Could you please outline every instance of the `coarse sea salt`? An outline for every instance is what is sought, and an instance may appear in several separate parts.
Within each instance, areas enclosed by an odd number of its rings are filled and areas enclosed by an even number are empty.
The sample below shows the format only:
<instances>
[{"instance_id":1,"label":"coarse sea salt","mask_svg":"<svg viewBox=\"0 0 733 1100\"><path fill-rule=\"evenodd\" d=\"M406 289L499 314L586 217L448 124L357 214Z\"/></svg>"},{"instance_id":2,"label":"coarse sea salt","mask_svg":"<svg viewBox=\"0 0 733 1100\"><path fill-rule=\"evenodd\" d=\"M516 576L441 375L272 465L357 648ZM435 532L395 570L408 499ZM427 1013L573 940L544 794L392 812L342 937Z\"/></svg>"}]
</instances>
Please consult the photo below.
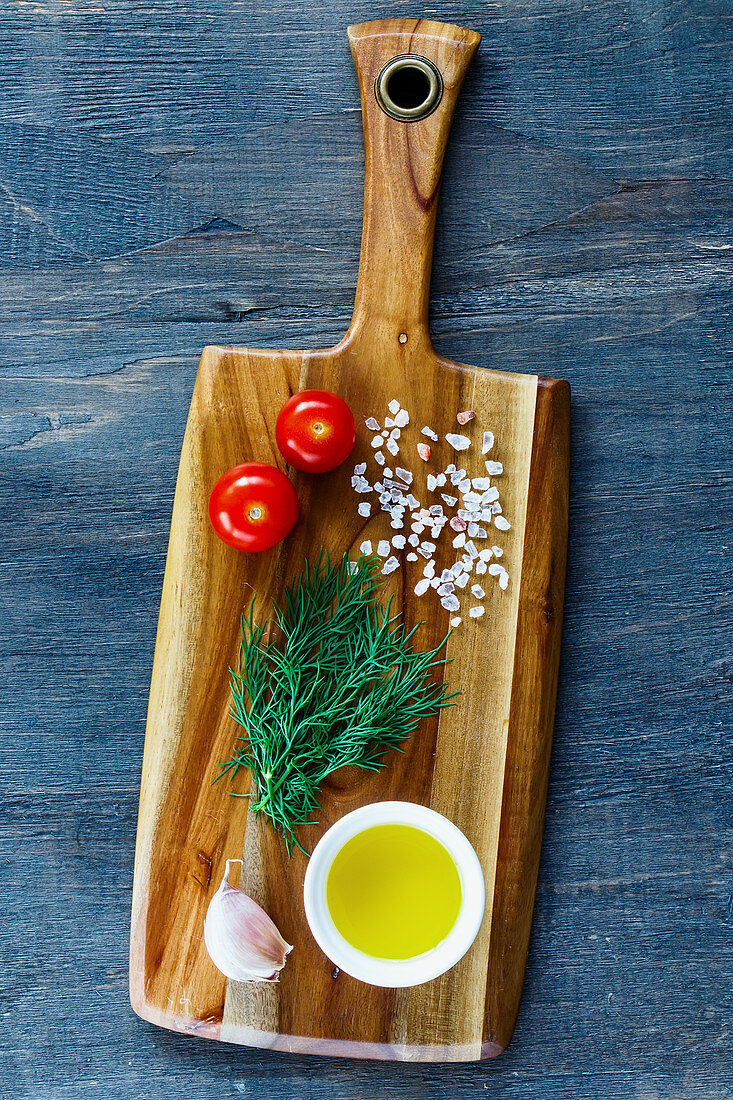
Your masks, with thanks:
<instances>
[{"instance_id":1,"label":"coarse sea salt","mask_svg":"<svg viewBox=\"0 0 733 1100\"><path fill-rule=\"evenodd\" d=\"M390 545L389 541L385 540L379 540L377 547L377 554L381 557L387 557L390 552Z\"/></svg>"},{"instance_id":2,"label":"coarse sea salt","mask_svg":"<svg viewBox=\"0 0 733 1100\"><path fill-rule=\"evenodd\" d=\"M431 449L429 445L420 442L416 446L417 451L420 458L425 462L429 461L431 454Z\"/></svg>"},{"instance_id":3,"label":"coarse sea salt","mask_svg":"<svg viewBox=\"0 0 733 1100\"><path fill-rule=\"evenodd\" d=\"M358 513L363 517L368 517L371 513L371 504L368 502L361 502L358 506Z\"/></svg>"},{"instance_id":4,"label":"coarse sea salt","mask_svg":"<svg viewBox=\"0 0 733 1100\"><path fill-rule=\"evenodd\" d=\"M400 403L396 399L392 399L388 404L388 408L391 414L396 415L400 410Z\"/></svg>"},{"instance_id":5,"label":"coarse sea salt","mask_svg":"<svg viewBox=\"0 0 733 1100\"><path fill-rule=\"evenodd\" d=\"M445 437L446 440L454 450L459 451L467 450L470 446L470 438L459 434L447 433Z\"/></svg>"},{"instance_id":6,"label":"coarse sea salt","mask_svg":"<svg viewBox=\"0 0 733 1100\"><path fill-rule=\"evenodd\" d=\"M372 551L372 544L370 540L366 540L361 543L359 550L361 554L367 555L371 555Z\"/></svg>"},{"instance_id":7,"label":"coarse sea salt","mask_svg":"<svg viewBox=\"0 0 733 1100\"><path fill-rule=\"evenodd\" d=\"M430 427L425 426L421 429L421 433L435 442L437 442L439 437Z\"/></svg>"},{"instance_id":8,"label":"coarse sea salt","mask_svg":"<svg viewBox=\"0 0 733 1100\"><path fill-rule=\"evenodd\" d=\"M379 449L374 455L376 462L384 467L385 462L385 458L383 452Z\"/></svg>"},{"instance_id":9,"label":"coarse sea salt","mask_svg":"<svg viewBox=\"0 0 733 1100\"><path fill-rule=\"evenodd\" d=\"M456 611L460 608L460 603L458 599L454 594L450 594L441 598L441 604L443 608L449 611Z\"/></svg>"},{"instance_id":10,"label":"coarse sea salt","mask_svg":"<svg viewBox=\"0 0 733 1100\"><path fill-rule=\"evenodd\" d=\"M374 449L380 448L383 444L383 440L381 435L375 435L371 441L371 447Z\"/></svg>"},{"instance_id":11,"label":"coarse sea salt","mask_svg":"<svg viewBox=\"0 0 733 1100\"><path fill-rule=\"evenodd\" d=\"M502 515L495 515L494 520L494 525L497 529L502 531L506 531L510 530L511 526L508 520Z\"/></svg>"},{"instance_id":12,"label":"coarse sea salt","mask_svg":"<svg viewBox=\"0 0 733 1100\"><path fill-rule=\"evenodd\" d=\"M503 549L497 545L491 546L491 550L494 556L499 557L503 556Z\"/></svg>"},{"instance_id":13,"label":"coarse sea salt","mask_svg":"<svg viewBox=\"0 0 733 1100\"><path fill-rule=\"evenodd\" d=\"M508 586L509 579L508 575L505 570L503 573L499 575L499 586L502 590L506 590Z\"/></svg>"},{"instance_id":14,"label":"coarse sea salt","mask_svg":"<svg viewBox=\"0 0 733 1100\"><path fill-rule=\"evenodd\" d=\"M457 549L465 546L466 540L466 536L465 532L459 532L456 536L452 541L452 546Z\"/></svg>"},{"instance_id":15,"label":"coarse sea salt","mask_svg":"<svg viewBox=\"0 0 733 1100\"><path fill-rule=\"evenodd\" d=\"M450 619L450 626L454 628L458 627L461 624L462 620L460 616L455 616Z\"/></svg>"},{"instance_id":16,"label":"coarse sea salt","mask_svg":"<svg viewBox=\"0 0 733 1100\"><path fill-rule=\"evenodd\" d=\"M475 598L479 599L483 599L485 595L484 589L480 585L476 584L471 587L471 591Z\"/></svg>"},{"instance_id":17,"label":"coarse sea salt","mask_svg":"<svg viewBox=\"0 0 733 1100\"><path fill-rule=\"evenodd\" d=\"M410 562L418 561L418 555L413 552L409 552L406 556L406 560Z\"/></svg>"},{"instance_id":18,"label":"coarse sea salt","mask_svg":"<svg viewBox=\"0 0 733 1100\"><path fill-rule=\"evenodd\" d=\"M399 561L396 556L391 556L385 562L381 572L388 575L399 568Z\"/></svg>"},{"instance_id":19,"label":"coarse sea salt","mask_svg":"<svg viewBox=\"0 0 733 1100\"><path fill-rule=\"evenodd\" d=\"M470 410L466 410L457 414L457 422L462 426L468 423L474 419L475 415L474 411Z\"/></svg>"},{"instance_id":20,"label":"coarse sea salt","mask_svg":"<svg viewBox=\"0 0 733 1100\"><path fill-rule=\"evenodd\" d=\"M390 437L385 444L386 448L393 456L399 454L399 446L395 439Z\"/></svg>"},{"instance_id":21,"label":"coarse sea salt","mask_svg":"<svg viewBox=\"0 0 733 1100\"><path fill-rule=\"evenodd\" d=\"M460 588L465 588L469 580L469 574L464 572L457 576L455 580L456 586Z\"/></svg>"},{"instance_id":22,"label":"coarse sea salt","mask_svg":"<svg viewBox=\"0 0 733 1100\"><path fill-rule=\"evenodd\" d=\"M406 542L406 540L404 535L399 534L392 537L392 545L397 549L404 549Z\"/></svg>"},{"instance_id":23,"label":"coarse sea salt","mask_svg":"<svg viewBox=\"0 0 733 1100\"><path fill-rule=\"evenodd\" d=\"M484 431L482 443L482 454L485 455L491 450L494 444L494 434L490 431Z\"/></svg>"},{"instance_id":24,"label":"coarse sea salt","mask_svg":"<svg viewBox=\"0 0 733 1100\"><path fill-rule=\"evenodd\" d=\"M485 463L486 471L493 476L497 476L503 474L503 465L500 461L490 460Z\"/></svg>"},{"instance_id":25,"label":"coarse sea salt","mask_svg":"<svg viewBox=\"0 0 733 1100\"><path fill-rule=\"evenodd\" d=\"M380 426L378 422L375 418L371 416L365 419L365 424L367 428L374 432L380 431Z\"/></svg>"},{"instance_id":26,"label":"coarse sea salt","mask_svg":"<svg viewBox=\"0 0 733 1100\"><path fill-rule=\"evenodd\" d=\"M396 476L402 480L406 485L410 485L413 480L413 476L411 472L405 469L400 467L396 467L395 470Z\"/></svg>"},{"instance_id":27,"label":"coarse sea salt","mask_svg":"<svg viewBox=\"0 0 733 1100\"><path fill-rule=\"evenodd\" d=\"M476 619L480 617L484 614L485 610L484 606L475 606L469 609L469 617Z\"/></svg>"},{"instance_id":28,"label":"coarse sea salt","mask_svg":"<svg viewBox=\"0 0 733 1100\"><path fill-rule=\"evenodd\" d=\"M401 408L395 416L394 422L396 427L401 428L406 427L409 423L410 418L408 412Z\"/></svg>"},{"instance_id":29,"label":"coarse sea salt","mask_svg":"<svg viewBox=\"0 0 733 1100\"><path fill-rule=\"evenodd\" d=\"M414 588L414 591L417 596L421 596L427 591L430 586L430 579L426 577L422 577L417 583Z\"/></svg>"}]
</instances>

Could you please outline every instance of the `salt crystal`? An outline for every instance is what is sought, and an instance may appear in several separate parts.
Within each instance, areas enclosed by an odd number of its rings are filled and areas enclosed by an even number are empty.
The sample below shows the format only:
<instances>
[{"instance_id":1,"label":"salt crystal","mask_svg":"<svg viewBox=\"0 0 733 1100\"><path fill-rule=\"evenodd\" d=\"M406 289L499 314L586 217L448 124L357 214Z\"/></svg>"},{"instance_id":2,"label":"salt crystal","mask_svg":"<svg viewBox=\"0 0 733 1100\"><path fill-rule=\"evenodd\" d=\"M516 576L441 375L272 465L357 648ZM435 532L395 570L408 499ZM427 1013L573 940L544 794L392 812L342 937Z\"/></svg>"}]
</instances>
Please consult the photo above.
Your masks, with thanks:
<instances>
[{"instance_id":1,"label":"salt crystal","mask_svg":"<svg viewBox=\"0 0 733 1100\"><path fill-rule=\"evenodd\" d=\"M386 417L384 424L385 428L390 428L394 427L395 423L394 419L390 417Z\"/></svg>"},{"instance_id":2,"label":"salt crystal","mask_svg":"<svg viewBox=\"0 0 733 1100\"><path fill-rule=\"evenodd\" d=\"M451 518L449 525L454 531L461 532L466 530L467 524L466 520L459 515Z\"/></svg>"},{"instance_id":3,"label":"salt crystal","mask_svg":"<svg viewBox=\"0 0 733 1100\"><path fill-rule=\"evenodd\" d=\"M426 545L422 544L417 547L417 553L421 555L426 558L431 557L433 551L426 549Z\"/></svg>"},{"instance_id":4,"label":"salt crystal","mask_svg":"<svg viewBox=\"0 0 733 1100\"><path fill-rule=\"evenodd\" d=\"M431 560L426 565L423 570L423 575L428 578L431 579L435 576L435 562Z\"/></svg>"},{"instance_id":5,"label":"salt crystal","mask_svg":"<svg viewBox=\"0 0 733 1100\"><path fill-rule=\"evenodd\" d=\"M393 455L397 455L399 452L399 446L395 439L390 437L386 442L386 449Z\"/></svg>"},{"instance_id":6,"label":"salt crystal","mask_svg":"<svg viewBox=\"0 0 733 1100\"><path fill-rule=\"evenodd\" d=\"M491 487L482 493L481 500L482 504L487 504L497 500L499 496L499 490L495 487Z\"/></svg>"},{"instance_id":7,"label":"salt crystal","mask_svg":"<svg viewBox=\"0 0 733 1100\"><path fill-rule=\"evenodd\" d=\"M474 537L477 537L481 539L488 537L487 531L483 528L479 527Z\"/></svg>"},{"instance_id":8,"label":"salt crystal","mask_svg":"<svg viewBox=\"0 0 733 1100\"><path fill-rule=\"evenodd\" d=\"M385 491L380 494L379 498L380 504L384 506L390 503L391 499L391 493Z\"/></svg>"},{"instance_id":9,"label":"salt crystal","mask_svg":"<svg viewBox=\"0 0 733 1100\"><path fill-rule=\"evenodd\" d=\"M443 473L439 473L436 477L436 484L440 487L445 486L446 482L446 475Z\"/></svg>"},{"instance_id":10,"label":"salt crystal","mask_svg":"<svg viewBox=\"0 0 733 1100\"><path fill-rule=\"evenodd\" d=\"M445 469L445 474L448 475L456 471L456 467L454 463L450 463Z\"/></svg>"},{"instance_id":11,"label":"salt crystal","mask_svg":"<svg viewBox=\"0 0 733 1100\"><path fill-rule=\"evenodd\" d=\"M490 460L485 463L487 472L493 476L497 476L503 474L503 463L494 460Z\"/></svg>"},{"instance_id":12,"label":"salt crystal","mask_svg":"<svg viewBox=\"0 0 733 1100\"><path fill-rule=\"evenodd\" d=\"M468 583L469 577L469 573L464 572L455 578L455 584L460 588L465 588Z\"/></svg>"},{"instance_id":13,"label":"salt crystal","mask_svg":"<svg viewBox=\"0 0 733 1100\"><path fill-rule=\"evenodd\" d=\"M418 560L418 555L413 552L409 552L406 556L406 561L414 562Z\"/></svg>"},{"instance_id":14,"label":"salt crystal","mask_svg":"<svg viewBox=\"0 0 733 1100\"><path fill-rule=\"evenodd\" d=\"M387 439L389 435L389 431L385 428L386 429L382 430L381 435L384 439Z\"/></svg>"},{"instance_id":15,"label":"salt crystal","mask_svg":"<svg viewBox=\"0 0 733 1100\"><path fill-rule=\"evenodd\" d=\"M487 477L477 477L472 479L472 485L474 489L482 492L490 488L490 479Z\"/></svg>"},{"instance_id":16,"label":"salt crystal","mask_svg":"<svg viewBox=\"0 0 733 1100\"><path fill-rule=\"evenodd\" d=\"M475 538L479 529L478 525L474 522L469 522L468 525L467 531L469 538Z\"/></svg>"},{"instance_id":17,"label":"salt crystal","mask_svg":"<svg viewBox=\"0 0 733 1100\"><path fill-rule=\"evenodd\" d=\"M354 575L358 570L358 563L353 561L348 561L346 564L346 568L349 575Z\"/></svg>"},{"instance_id":18,"label":"salt crystal","mask_svg":"<svg viewBox=\"0 0 733 1100\"><path fill-rule=\"evenodd\" d=\"M453 539L452 544L454 548L460 548L464 546L466 541L466 536L464 532L461 532Z\"/></svg>"},{"instance_id":19,"label":"salt crystal","mask_svg":"<svg viewBox=\"0 0 733 1100\"><path fill-rule=\"evenodd\" d=\"M443 596L451 595L454 591L454 584L451 582L446 582L439 585L437 589L438 595Z\"/></svg>"},{"instance_id":20,"label":"salt crystal","mask_svg":"<svg viewBox=\"0 0 733 1100\"><path fill-rule=\"evenodd\" d=\"M373 417L371 416L365 419L365 423L366 427L374 432L380 431L380 427L378 421Z\"/></svg>"},{"instance_id":21,"label":"salt crystal","mask_svg":"<svg viewBox=\"0 0 733 1100\"><path fill-rule=\"evenodd\" d=\"M431 453L431 448L426 444L422 443L418 443L416 447L418 454L421 459L426 462L430 459Z\"/></svg>"},{"instance_id":22,"label":"salt crystal","mask_svg":"<svg viewBox=\"0 0 733 1100\"><path fill-rule=\"evenodd\" d=\"M498 515L502 513L502 506L497 500L490 505L490 511L491 515Z\"/></svg>"},{"instance_id":23,"label":"salt crystal","mask_svg":"<svg viewBox=\"0 0 733 1100\"><path fill-rule=\"evenodd\" d=\"M460 616L455 616L450 619L450 626L454 628L458 627L462 621Z\"/></svg>"},{"instance_id":24,"label":"salt crystal","mask_svg":"<svg viewBox=\"0 0 733 1100\"><path fill-rule=\"evenodd\" d=\"M428 511L428 515L434 517L443 515L443 509L442 505L437 504L429 506Z\"/></svg>"},{"instance_id":25,"label":"salt crystal","mask_svg":"<svg viewBox=\"0 0 733 1100\"><path fill-rule=\"evenodd\" d=\"M403 549L406 543L406 539L404 535L395 535L392 539L392 544L395 548L399 549Z\"/></svg>"},{"instance_id":26,"label":"salt crystal","mask_svg":"<svg viewBox=\"0 0 733 1100\"><path fill-rule=\"evenodd\" d=\"M428 541L424 541L421 545L425 549L431 554L435 551L436 547L434 543Z\"/></svg>"},{"instance_id":27,"label":"salt crystal","mask_svg":"<svg viewBox=\"0 0 733 1100\"><path fill-rule=\"evenodd\" d=\"M379 448L383 445L383 440L381 435L375 435L371 441L371 447L375 449Z\"/></svg>"},{"instance_id":28,"label":"salt crystal","mask_svg":"<svg viewBox=\"0 0 733 1100\"><path fill-rule=\"evenodd\" d=\"M403 526L402 520L398 518L393 518L390 524L390 527L395 530L400 530Z\"/></svg>"},{"instance_id":29,"label":"salt crystal","mask_svg":"<svg viewBox=\"0 0 733 1100\"><path fill-rule=\"evenodd\" d=\"M465 471L454 470L450 475L451 484L456 485L464 478Z\"/></svg>"},{"instance_id":30,"label":"salt crystal","mask_svg":"<svg viewBox=\"0 0 733 1100\"><path fill-rule=\"evenodd\" d=\"M481 560L478 560L475 567L475 573L478 575L482 575L486 573L487 569L486 562Z\"/></svg>"},{"instance_id":31,"label":"salt crystal","mask_svg":"<svg viewBox=\"0 0 733 1100\"><path fill-rule=\"evenodd\" d=\"M407 485L411 484L413 480L413 474L404 468L396 467L395 470L396 476L402 480Z\"/></svg>"},{"instance_id":32,"label":"salt crystal","mask_svg":"<svg viewBox=\"0 0 733 1100\"><path fill-rule=\"evenodd\" d=\"M484 606L473 606L469 611L469 615L471 618L478 619L484 614L485 610Z\"/></svg>"},{"instance_id":33,"label":"salt crystal","mask_svg":"<svg viewBox=\"0 0 733 1100\"><path fill-rule=\"evenodd\" d=\"M385 460L383 452L379 449L374 455L375 461L379 464L383 466L385 464Z\"/></svg>"},{"instance_id":34,"label":"salt crystal","mask_svg":"<svg viewBox=\"0 0 733 1100\"><path fill-rule=\"evenodd\" d=\"M388 403L388 408L390 412L394 415L398 413L400 409L400 403L395 398Z\"/></svg>"},{"instance_id":35,"label":"salt crystal","mask_svg":"<svg viewBox=\"0 0 733 1100\"><path fill-rule=\"evenodd\" d=\"M430 586L430 578L421 578L415 586L414 591L417 596L421 596L427 591Z\"/></svg>"},{"instance_id":36,"label":"salt crystal","mask_svg":"<svg viewBox=\"0 0 733 1100\"><path fill-rule=\"evenodd\" d=\"M370 540L366 540L360 544L360 552L365 555L370 555L372 552L372 544Z\"/></svg>"},{"instance_id":37,"label":"salt crystal","mask_svg":"<svg viewBox=\"0 0 733 1100\"><path fill-rule=\"evenodd\" d=\"M427 474L427 487L429 491L434 492L437 486L437 482L435 476L431 474Z\"/></svg>"},{"instance_id":38,"label":"salt crystal","mask_svg":"<svg viewBox=\"0 0 733 1100\"><path fill-rule=\"evenodd\" d=\"M485 592L481 586L476 584L471 587L471 591L474 596L478 599L483 599L485 595Z\"/></svg>"},{"instance_id":39,"label":"salt crystal","mask_svg":"<svg viewBox=\"0 0 733 1100\"><path fill-rule=\"evenodd\" d=\"M483 456L490 451L494 444L494 434L490 431L486 431L483 433L482 452Z\"/></svg>"},{"instance_id":40,"label":"salt crystal","mask_svg":"<svg viewBox=\"0 0 733 1100\"><path fill-rule=\"evenodd\" d=\"M366 470L366 462L362 462L355 465L354 470L354 475L363 475Z\"/></svg>"},{"instance_id":41,"label":"salt crystal","mask_svg":"<svg viewBox=\"0 0 733 1100\"><path fill-rule=\"evenodd\" d=\"M368 517L371 513L371 504L368 502L361 502L358 506L358 513L363 517Z\"/></svg>"},{"instance_id":42,"label":"salt crystal","mask_svg":"<svg viewBox=\"0 0 733 1100\"><path fill-rule=\"evenodd\" d=\"M439 578L433 578L430 580L430 584L432 588L436 589L440 587L440 582Z\"/></svg>"},{"instance_id":43,"label":"salt crystal","mask_svg":"<svg viewBox=\"0 0 733 1100\"><path fill-rule=\"evenodd\" d=\"M386 561L382 569L382 573L387 575L393 572L399 568L399 560L395 556L391 556Z\"/></svg>"},{"instance_id":44,"label":"salt crystal","mask_svg":"<svg viewBox=\"0 0 733 1100\"><path fill-rule=\"evenodd\" d=\"M461 561L457 561L451 566L450 573L454 579L464 571L464 567Z\"/></svg>"},{"instance_id":45,"label":"salt crystal","mask_svg":"<svg viewBox=\"0 0 733 1100\"><path fill-rule=\"evenodd\" d=\"M419 535L414 533L409 536L407 541L411 546L416 547L419 545Z\"/></svg>"},{"instance_id":46,"label":"salt crystal","mask_svg":"<svg viewBox=\"0 0 733 1100\"><path fill-rule=\"evenodd\" d=\"M457 498L448 494L441 494L441 496L444 501L449 507L453 507L457 502Z\"/></svg>"},{"instance_id":47,"label":"salt crystal","mask_svg":"<svg viewBox=\"0 0 733 1100\"><path fill-rule=\"evenodd\" d=\"M457 451L462 451L468 449L470 446L470 441L469 437L452 433L448 433L445 437L446 441L450 444L453 449Z\"/></svg>"},{"instance_id":48,"label":"salt crystal","mask_svg":"<svg viewBox=\"0 0 733 1100\"><path fill-rule=\"evenodd\" d=\"M497 549L496 547L480 550L479 556L481 560L485 562L491 559L491 558L495 553Z\"/></svg>"},{"instance_id":49,"label":"salt crystal","mask_svg":"<svg viewBox=\"0 0 733 1100\"><path fill-rule=\"evenodd\" d=\"M416 519L415 521L411 523L411 529L414 533L419 535L424 531L425 525Z\"/></svg>"},{"instance_id":50,"label":"salt crystal","mask_svg":"<svg viewBox=\"0 0 733 1100\"><path fill-rule=\"evenodd\" d=\"M355 487L357 493L368 493L372 491L372 487L364 479L363 483L356 486Z\"/></svg>"},{"instance_id":51,"label":"salt crystal","mask_svg":"<svg viewBox=\"0 0 733 1100\"><path fill-rule=\"evenodd\" d=\"M462 426L466 424L475 418L475 413L470 410L466 410L457 414L457 422Z\"/></svg>"},{"instance_id":52,"label":"salt crystal","mask_svg":"<svg viewBox=\"0 0 733 1100\"><path fill-rule=\"evenodd\" d=\"M419 502L411 493L406 496L406 501L411 511L413 511L419 507Z\"/></svg>"},{"instance_id":53,"label":"salt crystal","mask_svg":"<svg viewBox=\"0 0 733 1100\"><path fill-rule=\"evenodd\" d=\"M446 596L442 597L441 602L442 607L449 611L457 611L460 606L459 599L453 594L451 594Z\"/></svg>"},{"instance_id":54,"label":"salt crystal","mask_svg":"<svg viewBox=\"0 0 733 1100\"><path fill-rule=\"evenodd\" d=\"M504 571L502 566L497 563L492 563L488 565L488 571L489 575L494 576L498 576Z\"/></svg>"},{"instance_id":55,"label":"salt crystal","mask_svg":"<svg viewBox=\"0 0 733 1100\"><path fill-rule=\"evenodd\" d=\"M392 478L393 476L393 471L387 466L385 466L384 471L384 477L387 478Z\"/></svg>"},{"instance_id":56,"label":"salt crystal","mask_svg":"<svg viewBox=\"0 0 733 1100\"><path fill-rule=\"evenodd\" d=\"M377 552L380 557L387 557L390 552L390 543L386 540L379 540L377 548Z\"/></svg>"},{"instance_id":57,"label":"salt crystal","mask_svg":"<svg viewBox=\"0 0 733 1100\"><path fill-rule=\"evenodd\" d=\"M496 528L502 531L506 531L510 530L511 526L508 520L502 515L496 515L494 518L494 524Z\"/></svg>"},{"instance_id":58,"label":"salt crystal","mask_svg":"<svg viewBox=\"0 0 733 1100\"><path fill-rule=\"evenodd\" d=\"M471 480L467 478L460 480L457 486L460 493L465 494L470 492L472 488Z\"/></svg>"},{"instance_id":59,"label":"salt crystal","mask_svg":"<svg viewBox=\"0 0 733 1100\"><path fill-rule=\"evenodd\" d=\"M438 436L430 427L426 426L421 429L421 434L422 434L436 442L438 441Z\"/></svg>"},{"instance_id":60,"label":"salt crystal","mask_svg":"<svg viewBox=\"0 0 733 1100\"><path fill-rule=\"evenodd\" d=\"M478 558L478 551L473 542L469 540L466 544L466 550L471 559Z\"/></svg>"},{"instance_id":61,"label":"salt crystal","mask_svg":"<svg viewBox=\"0 0 733 1100\"><path fill-rule=\"evenodd\" d=\"M500 547L495 545L491 547L491 551L492 551L494 556L499 557L503 556L503 549Z\"/></svg>"},{"instance_id":62,"label":"salt crystal","mask_svg":"<svg viewBox=\"0 0 733 1100\"><path fill-rule=\"evenodd\" d=\"M407 411L402 409L396 414L394 424L399 428L406 427L409 423L409 415Z\"/></svg>"},{"instance_id":63,"label":"salt crystal","mask_svg":"<svg viewBox=\"0 0 733 1100\"><path fill-rule=\"evenodd\" d=\"M502 590L506 590L508 586L509 578L507 573L503 571L503 573L499 575L499 586Z\"/></svg>"}]
</instances>

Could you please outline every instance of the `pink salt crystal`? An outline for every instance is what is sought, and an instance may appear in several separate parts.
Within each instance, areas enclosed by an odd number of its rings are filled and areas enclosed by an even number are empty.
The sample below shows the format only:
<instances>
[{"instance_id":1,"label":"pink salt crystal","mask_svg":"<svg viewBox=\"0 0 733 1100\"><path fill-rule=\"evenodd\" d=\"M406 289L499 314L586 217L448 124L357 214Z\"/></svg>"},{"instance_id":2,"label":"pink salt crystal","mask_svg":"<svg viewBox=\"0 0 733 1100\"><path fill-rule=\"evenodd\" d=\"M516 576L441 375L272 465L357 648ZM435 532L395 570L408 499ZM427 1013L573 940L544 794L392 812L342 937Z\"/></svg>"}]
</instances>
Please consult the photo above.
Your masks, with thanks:
<instances>
[{"instance_id":1,"label":"pink salt crystal","mask_svg":"<svg viewBox=\"0 0 733 1100\"><path fill-rule=\"evenodd\" d=\"M420 458L425 462L429 461L431 454L431 450L430 446L421 442L417 444L417 451Z\"/></svg>"},{"instance_id":2,"label":"pink salt crystal","mask_svg":"<svg viewBox=\"0 0 733 1100\"><path fill-rule=\"evenodd\" d=\"M464 425L474 419L475 415L474 411L468 410L467 411L459 412L457 415L457 420L459 424Z\"/></svg>"},{"instance_id":3,"label":"pink salt crystal","mask_svg":"<svg viewBox=\"0 0 733 1100\"><path fill-rule=\"evenodd\" d=\"M450 526L454 531L459 532L467 530L467 525L466 521L458 516L453 516L450 521Z\"/></svg>"}]
</instances>

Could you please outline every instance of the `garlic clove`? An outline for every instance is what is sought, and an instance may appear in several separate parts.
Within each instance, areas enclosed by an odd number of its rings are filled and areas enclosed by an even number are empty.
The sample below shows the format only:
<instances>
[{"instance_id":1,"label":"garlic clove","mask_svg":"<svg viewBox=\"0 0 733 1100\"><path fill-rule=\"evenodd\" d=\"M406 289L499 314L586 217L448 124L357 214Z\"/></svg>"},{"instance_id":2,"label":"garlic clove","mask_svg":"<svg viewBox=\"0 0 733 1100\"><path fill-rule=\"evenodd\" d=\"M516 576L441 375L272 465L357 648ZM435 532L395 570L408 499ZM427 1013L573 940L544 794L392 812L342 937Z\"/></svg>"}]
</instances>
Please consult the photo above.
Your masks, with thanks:
<instances>
[{"instance_id":1,"label":"garlic clove","mask_svg":"<svg viewBox=\"0 0 733 1100\"><path fill-rule=\"evenodd\" d=\"M227 860L222 882L209 904L204 923L204 941L212 962L229 979L242 982L276 981L292 947L283 938L273 921L255 901L242 891L231 886L228 880L230 862L242 864L242 860Z\"/></svg>"}]
</instances>

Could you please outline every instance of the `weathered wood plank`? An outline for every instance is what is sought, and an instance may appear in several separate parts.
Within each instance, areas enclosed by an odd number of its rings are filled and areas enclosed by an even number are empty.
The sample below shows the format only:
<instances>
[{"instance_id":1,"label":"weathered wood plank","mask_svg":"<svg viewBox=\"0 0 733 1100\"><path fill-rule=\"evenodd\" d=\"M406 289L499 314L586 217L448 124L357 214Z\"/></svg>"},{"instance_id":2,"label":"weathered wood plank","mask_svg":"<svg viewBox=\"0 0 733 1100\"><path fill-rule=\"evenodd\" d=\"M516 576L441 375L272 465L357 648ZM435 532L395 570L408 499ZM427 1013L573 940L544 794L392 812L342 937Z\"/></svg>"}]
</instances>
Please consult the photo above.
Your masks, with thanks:
<instances>
[{"instance_id":1,"label":"weathered wood plank","mask_svg":"<svg viewBox=\"0 0 733 1100\"><path fill-rule=\"evenodd\" d=\"M126 942L142 732L175 471L198 357L205 343L326 347L345 329L355 280L361 168L355 85L343 27L374 8L327 4L316 35L299 7L161 0L154 9L111 0L8 3L0 12L0 119L5 126L51 130L44 140L68 144L87 195L104 195L104 185L84 172L84 142L92 165L101 143L170 174L230 142L244 174L229 173L248 232L203 234L119 260L80 264L38 219L2 194L0 293L0 475L2 540L0 724L1 848L7 906L0 944L3 1066L12 1097L35 1100L227 1095L349 1099L385 1095L446 1100L487 1089L503 1100L724 1100L731 1092L730 679L730 479L733 414L730 383L731 217L730 69L726 5L700 0L636 4L506 3L500 8L435 8L438 17L459 17L485 33L450 150L434 267L433 329L442 354L465 362L570 377L574 395L571 525L564 650L543 856L525 993L514 1043L495 1065L469 1068L378 1067L246 1052L188 1041L139 1024L126 1005ZM302 173L309 164L347 225L343 239L320 212L316 240L286 199L310 194ZM132 197L122 195L107 228L86 232L83 208L66 225L101 256L132 231ZM613 185L586 209L569 202L577 180ZM152 177L139 183L157 219L163 191ZM268 184L260 193L246 172L247 155ZM49 200L53 192L59 157L49 156ZM325 173L322 135L334 144Z\"/></svg>"}]
</instances>

